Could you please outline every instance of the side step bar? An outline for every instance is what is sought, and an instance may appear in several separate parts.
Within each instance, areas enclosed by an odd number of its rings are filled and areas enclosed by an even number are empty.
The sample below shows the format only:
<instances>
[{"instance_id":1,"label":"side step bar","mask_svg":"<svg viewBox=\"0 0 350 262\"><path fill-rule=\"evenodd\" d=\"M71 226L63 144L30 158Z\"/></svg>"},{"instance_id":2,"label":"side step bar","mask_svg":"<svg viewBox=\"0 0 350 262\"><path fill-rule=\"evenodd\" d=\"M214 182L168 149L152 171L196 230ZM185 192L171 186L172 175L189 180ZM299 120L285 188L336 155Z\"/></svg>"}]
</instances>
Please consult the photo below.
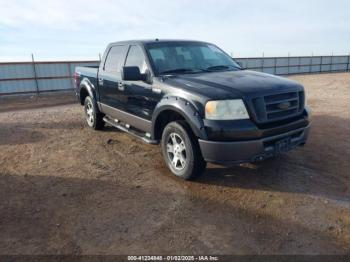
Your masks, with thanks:
<instances>
[{"instance_id":1,"label":"side step bar","mask_svg":"<svg viewBox=\"0 0 350 262\"><path fill-rule=\"evenodd\" d=\"M125 126L120 124L119 122L115 121L114 120L107 117L104 117L103 120L107 123L114 127L118 128L118 129L127 133L135 137L140 139L144 142L148 144L159 144L159 141L157 140L153 140L147 137L145 133L142 133L132 129L128 126L128 127Z\"/></svg>"}]
</instances>

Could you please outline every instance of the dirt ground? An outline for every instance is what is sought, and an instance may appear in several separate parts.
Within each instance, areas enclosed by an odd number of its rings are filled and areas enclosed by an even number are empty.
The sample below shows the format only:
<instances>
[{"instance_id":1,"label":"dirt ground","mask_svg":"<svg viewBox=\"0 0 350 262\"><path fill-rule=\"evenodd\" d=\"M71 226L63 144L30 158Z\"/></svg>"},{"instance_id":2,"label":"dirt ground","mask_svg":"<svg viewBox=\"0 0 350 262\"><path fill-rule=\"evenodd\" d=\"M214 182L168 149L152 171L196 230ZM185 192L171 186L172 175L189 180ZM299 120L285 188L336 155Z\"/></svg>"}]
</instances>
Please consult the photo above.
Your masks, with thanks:
<instances>
[{"instance_id":1,"label":"dirt ground","mask_svg":"<svg viewBox=\"0 0 350 262\"><path fill-rule=\"evenodd\" d=\"M146 145L135 138L109 127L102 131L93 131L86 126L82 108L77 104L43 107L56 98L27 103L28 110L22 100L18 111L16 101L0 101L0 254L245 254L350 254L350 73L341 73L290 77L305 85L313 115L312 131L307 145L279 158L260 163L227 168L211 165L200 179L194 182L186 182L172 176L163 163L159 146Z\"/></svg>"}]
</instances>

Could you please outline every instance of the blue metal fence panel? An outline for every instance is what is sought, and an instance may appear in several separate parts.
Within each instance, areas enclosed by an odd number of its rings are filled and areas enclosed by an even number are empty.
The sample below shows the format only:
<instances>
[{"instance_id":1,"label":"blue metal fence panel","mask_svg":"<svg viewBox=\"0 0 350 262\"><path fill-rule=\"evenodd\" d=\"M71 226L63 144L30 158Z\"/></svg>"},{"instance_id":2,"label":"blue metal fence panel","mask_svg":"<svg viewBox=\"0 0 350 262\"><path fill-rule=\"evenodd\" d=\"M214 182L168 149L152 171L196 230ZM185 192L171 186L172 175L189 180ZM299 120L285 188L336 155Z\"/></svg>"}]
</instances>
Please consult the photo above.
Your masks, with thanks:
<instances>
[{"instance_id":1,"label":"blue metal fence panel","mask_svg":"<svg viewBox=\"0 0 350 262\"><path fill-rule=\"evenodd\" d=\"M247 61L246 67L249 68L258 68L262 67L263 61L261 58L257 58L255 59L246 59Z\"/></svg>"},{"instance_id":2,"label":"blue metal fence panel","mask_svg":"<svg viewBox=\"0 0 350 262\"><path fill-rule=\"evenodd\" d=\"M276 70L276 75L287 75L289 74L289 70L288 67L277 67Z\"/></svg>"},{"instance_id":3,"label":"blue metal fence panel","mask_svg":"<svg viewBox=\"0 0 350 262\"><path fill-rule=\"evenodd\" d=\"M289 66L298 66L299 64L299 57L292 57L294 58L289 58Z\"/></svg>"},{"instance_id":4,"label":"blue metal fence panel","mask_svg":"<svg viewBox=\"0 0 350 262\"><path fill-rule=\"evenodd\" d=\"M304 66L299 66L299 72L297 73L309 73L310 69L310 66L308 65Z\"/></svg>"},{"instance_id":5,"label":"blue metal fence panel","mask_svg":"<svg viewBox=\"0 0 350 262\"><path fill-rule=\"evenodd\" d=\"M346 64L348 59L348 57L346 56L336 56L338 57L333 57L333 63L338 64L342 63Z\"/></svg>"},{"instance_id":6,"label":"blue metal fence panel","mask_svg":"<svg viewBox=\"0 0 350 262\"><path fill-rule=\"evenodd\" d=\"M347 68L347 64L335 64L331 65L331 71L345 71Z\"/></svg>"},{"instance_id":7,"label":"blue metal fence panel","mask_svg":"<svg viewBox=\"0 0 350 262\"><path fill-rule=\"evenodd\" d=\"M276 58L276 66L279 67L284 66L288 66L288 58Z\"/></svg>"},{"instance_id":8,"label":"blue metal fence panel","mask_svg":"<svg viewBox=\"0 0 350 262\"><path fill-rule=\"evenodd\" d=\"M43 91L60 90L66 90L70 88L72 88L71 83L71 79L69 78L65 79L42 79L38 80L38 83L39 91Z\"/></svg>"},{"instance_id":9,"label":"blue metal fence panel","mask_svg":"<svg viewBox=\"0 0 350 262\"><path fill-rule=\"evenodd\" d=\"M66 63L62 63L58 64L36 64L36 69L37 77L54 77L61 76L59 77L65 76L69 77L69 71L68 64Z\"/></svg>"},{"instance_id":10,"label":"blue metal fence panel","mask_svg":"<svg viewBox=\"0 0 350 262\"><path fill-rule=\"evenodd\" d=\"M322 65L321 68L321 72L324 72L332 70L331 69L331 65L330 64L328 65Z\"/></svg>"},{"instance_id":11,"label":"blue metal fence panel","mask_svg":"<svg viewBox=\"0 0 350 262\"><path fill-rule=\"evenodd\" d=\"M299 65L310 65L311 62L310 57L301 57L299 60Z\"/></svg>"},{"instance_id":12,"label":"blue metal fence panel","mask_svg":"<svg viewBox=\"0 0 350 262\"><path fill-rule=\"evenodd\" d=\"M315 73L320 72L320 66L318 65L313 65L312 64L310 73Z\"/></svg>"},{"instance_id":13,"label":"blue metal fence panel","mask_svg":"<svg viewBox=\"0 0 350 262\"><path fill-rule=\"evenodd\" d=\"M311 64L314 65L320 65L321 63L321 57L312 57Z\"/></svg>"},{"instance_id":14,"label":"blue metal fence panel","mask_svg":"<svg viewBox=\"0 0 350 262\"><path fill-rule=\"evenodd\" d=\"M0 62L0 79L8 79L21 77L22 78L30 78L34 77L33 65L31 64L1 64Z\"/></svg>"},{"instance_id":15,"label":"blue metal fence panel","mask_svg":"<svg viewBox=\"0 0 350 262\"><path fill-rule=\"evenodd\" d=\"M263 66L266 67L274 67L275 65L275 59L273 58L263 58Z\"/></svg>"},{"instance_id":16,"label":"blue metal fence panel","mask_svg":"<svg viewBox=\"0 0 350 262\"><path fill-rule=\"evenodd\" d=\"M322 57L321 61L323 62L320 64L324 64L322 65L326 64L329 65L327 64L331 64L332 60L332 57Z\"/></svg>"},{"instance_id":17,"label":"blue metal fence panel","mask_svg":"<svg viewBox=\"0 0 350 262\"><path fill-rule=\"evenodd\" d=\"M23 80L19 81L0 81L0 94L17 93L35 92L36 90L36 85L35 80Z\"/></svg>"},{"instance_id":18,"label":"blue metal fence panel","mask_svg":"<svg viewBox=\"0 0 350 262\"><path fill-rule=\"evenodd\" d=\"M69 61L65 62L26 62L20 63L16 62L12 63L0 63L0 94L25 93L32 92L55 91L71 89L74 87L72 78L76 67L79 66L95 66L100 63L97 61Z\"/></svg>"},{"instance_id":19,"label":"blue metal fence panel","mask_svg":"<svg viewBox=\"0 0 350 262\"><path fill-rule=\"evenodd\" d=\"M72 77L77 66L98 66L100 61L66 61L64 62L37 62L33 63L29 62L17 63L0 63L0 94L6 94L26 92L33 92L52 91L72 89L74 85ZM236 59L244 68L261 72L279 75L301 74L327 72L341 72L350 70L350 56L314 56L304 57L272 57L238 58Z\"/></svg>"},{"instance_id":20,"label":"blue metal fence panel","mask_svg":"<svg viewBox=\"0 0 350 262\"><path fill-rule=\"evenodd\" d=\"M262 72L270 74L274 74L275 72L273 71L275 71L274 67L267 67L265 68L264 68Z\"/></svg>"}]
</instances>

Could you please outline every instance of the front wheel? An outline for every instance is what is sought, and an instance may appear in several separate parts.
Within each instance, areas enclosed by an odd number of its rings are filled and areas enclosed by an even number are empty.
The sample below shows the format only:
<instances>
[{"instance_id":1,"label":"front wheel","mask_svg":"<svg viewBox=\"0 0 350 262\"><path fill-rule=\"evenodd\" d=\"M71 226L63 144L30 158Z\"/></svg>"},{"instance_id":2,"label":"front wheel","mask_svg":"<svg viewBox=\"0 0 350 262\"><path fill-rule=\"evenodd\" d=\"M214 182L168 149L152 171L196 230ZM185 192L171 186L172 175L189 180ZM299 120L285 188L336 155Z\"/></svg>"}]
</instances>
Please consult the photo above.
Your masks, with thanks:
<instances>
[{"instance_id":1,"label":"front wheel","mask_svg":"<svg viewBox=\"0 0 350 262\"><path fill-rule=\"evenodd\" d=\"M84 106L85 115L88 126L96 130L98 130L103 129L104 125L103 116L102 114L97 107L96 104L93 99L89 96L88 95L85 99Z\"/></svg>"},{"instance_id":2,"label":"front wheel","mask_svg":"<svg viewBox=\"0 0 350 262\"><path fill-rule=\"evenodd\" d=\"M190 180L201 174L204 170L206 166L206 163L203 158L198 144L197 138L193 135L192 131L189 126L185 121L175 121L169 123L164 129L162 136L162 150L163 156L167 165L173 174L186 180Z\"/></svg>"}]
</instances>

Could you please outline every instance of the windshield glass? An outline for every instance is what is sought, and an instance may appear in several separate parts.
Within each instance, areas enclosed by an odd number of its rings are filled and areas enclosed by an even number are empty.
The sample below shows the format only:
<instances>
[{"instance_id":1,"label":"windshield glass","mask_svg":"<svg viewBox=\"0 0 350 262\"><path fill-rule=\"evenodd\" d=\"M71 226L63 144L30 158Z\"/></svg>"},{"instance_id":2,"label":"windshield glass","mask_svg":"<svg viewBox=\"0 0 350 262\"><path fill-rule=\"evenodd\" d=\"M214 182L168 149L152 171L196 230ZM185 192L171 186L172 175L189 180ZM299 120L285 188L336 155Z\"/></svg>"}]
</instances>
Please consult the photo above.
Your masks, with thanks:
<instances>
[{"instance_id":1,"label":"windshield glass","mask_svg":"<svg viewBox=\"0 0 350 262\"><path fill-rule=\"evenodd\" d=\"M158 43L152 43L146 44L146 48L149 54L150 59L155 71L155 74L160 75L158 74L194 73L206 71L207 72L235 70L239 70L240 66L229 56L214 45L200 42L160 42Z\"/></svg>"}]
</instances>

